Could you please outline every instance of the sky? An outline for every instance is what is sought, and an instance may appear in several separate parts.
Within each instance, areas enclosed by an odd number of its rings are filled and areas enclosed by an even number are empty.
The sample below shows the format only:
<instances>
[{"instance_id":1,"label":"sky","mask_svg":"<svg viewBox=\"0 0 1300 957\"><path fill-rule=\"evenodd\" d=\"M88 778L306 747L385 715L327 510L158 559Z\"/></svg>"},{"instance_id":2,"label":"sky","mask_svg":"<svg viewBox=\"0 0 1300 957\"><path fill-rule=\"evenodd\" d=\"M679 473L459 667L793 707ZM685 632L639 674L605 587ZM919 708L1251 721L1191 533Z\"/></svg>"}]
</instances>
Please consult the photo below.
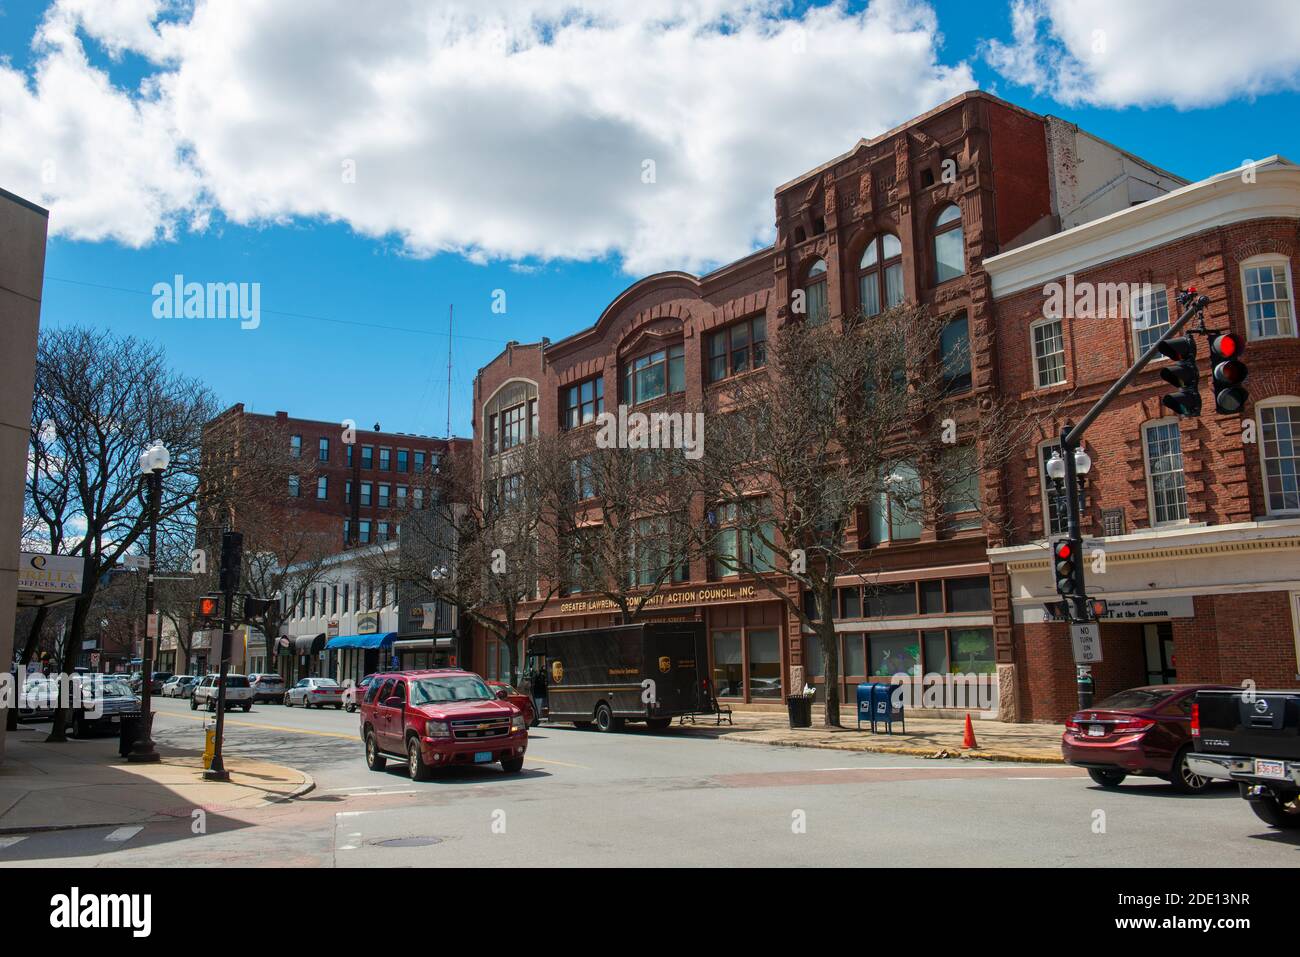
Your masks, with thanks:
<instances>
[{"instance_id":1,"label":"sky","mask_svg":"<svg viewBox=\"0 0 1300 957\"><path fill-rule=\"evenodd\" d=\"M704 273L772 242L774 187L965 90L981 88L1036 112L1054 114L1190 180L1276 153L1300 161L1300 17L1286 0L961 0L788 3L771 0L388 0L377 6L348 0L0 0L0 186L51 210L41 324L101 327L157 342L177 370L206 380L224 405L434 435L469 433L472 378L509 341L557 340L592 324L609 302L638 278L669 268ZM256 319L165 316L154 289L183 283L238 283L260 303Z\"/></svg>"}]
</instances>

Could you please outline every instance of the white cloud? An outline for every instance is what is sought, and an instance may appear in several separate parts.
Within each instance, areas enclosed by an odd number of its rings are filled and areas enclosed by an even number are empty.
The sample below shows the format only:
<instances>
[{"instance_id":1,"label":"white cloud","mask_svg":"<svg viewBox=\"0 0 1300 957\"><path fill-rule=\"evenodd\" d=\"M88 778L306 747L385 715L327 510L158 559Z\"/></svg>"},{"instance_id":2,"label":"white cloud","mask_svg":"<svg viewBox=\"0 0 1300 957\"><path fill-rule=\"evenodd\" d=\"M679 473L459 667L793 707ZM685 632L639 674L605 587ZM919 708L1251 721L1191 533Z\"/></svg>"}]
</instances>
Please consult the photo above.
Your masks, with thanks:
<instances>
[{"instance_id":1,"label":"white cloud","mask_svg":"<svg viewBox=\"0 0 1300 957\"><path fill-rule=\"evenodd\" d=\"M1013 40L1009 43L989 42L984 49L986 60L1007 79L1071 105L1087 104L1108 107L1172 105L1182 109L1213 106L1232 99L1300 88L1300 21L1295 0L1255 0L1229 5L1218 0L1012 0Z\"/></svg>"},{"instance_id":2,"label":"white cloud","mask_svg":"<svg viewBox=\"0 0 1300 957\"><path fill-rule=\"evenodd\" d=\"M0 65L0 183L52 205L54 231L137 244L168 234L182 220L201 229L211 207L238 223L262 223L304 218L345 222L363 235L395 236L415 255L452 251L480 261L618 256L631 274L666 268L700 269L741 256L771 235L774 186L847 149L859 137L880 131L975 85L966 64L942 65L933 10L912 0L877 0L862 13L832 4L791 20L780 0L667 0L634 4L604 0L390 0L379 17L354 0L197 0L190 16L180 21L171 4L143 0L117 5L101 0L60 0L47 17L33 82ZM156 66L140 91L117 90L82 55L77 27L113 53L134 50ZM43 154L79 173L46 189L32 163ZM644 160L654 160L655 183L643 183Z\"/></svg>"}]
</instances>

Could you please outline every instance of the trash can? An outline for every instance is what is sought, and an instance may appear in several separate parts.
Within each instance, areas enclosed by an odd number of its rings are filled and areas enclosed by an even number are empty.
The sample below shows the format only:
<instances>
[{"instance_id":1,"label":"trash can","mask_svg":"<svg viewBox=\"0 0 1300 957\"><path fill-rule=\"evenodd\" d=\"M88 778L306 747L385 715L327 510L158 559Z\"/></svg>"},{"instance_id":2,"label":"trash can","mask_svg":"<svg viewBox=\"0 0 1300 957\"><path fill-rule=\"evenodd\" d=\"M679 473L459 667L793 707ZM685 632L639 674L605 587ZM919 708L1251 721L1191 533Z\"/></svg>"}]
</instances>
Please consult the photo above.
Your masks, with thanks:
<instances>
[{"instance_id":1,"label":"trash can","mask_svg":"<svg viewBox=\"0 0 1300 957\"><path fill-rule=\"evenodd\" d=\"M802 728L811 726L812 697L800 694L789 696L787 701L789 716L789 724L791 728Z\"/></svg>"},{"instance_id":2,"label":"trash can","mask_svg":"<svg viewBox=\"0 0 1300 957\"><path fill-rule=\"evenodd\" d=\"M139 738L142 724L142 714L138 712L121 714L119 721L120 726L119 749L120 755L124 758L128 757Z\"/></svg>"}]
</instances>

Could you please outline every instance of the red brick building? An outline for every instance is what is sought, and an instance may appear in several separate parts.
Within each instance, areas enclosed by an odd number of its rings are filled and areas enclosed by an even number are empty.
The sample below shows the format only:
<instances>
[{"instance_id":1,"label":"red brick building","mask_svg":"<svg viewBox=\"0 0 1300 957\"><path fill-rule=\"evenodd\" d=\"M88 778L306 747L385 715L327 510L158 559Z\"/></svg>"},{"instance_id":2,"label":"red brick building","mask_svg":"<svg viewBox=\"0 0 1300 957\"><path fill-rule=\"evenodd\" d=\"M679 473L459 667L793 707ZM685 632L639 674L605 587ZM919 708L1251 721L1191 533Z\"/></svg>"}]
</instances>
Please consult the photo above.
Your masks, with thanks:
<instances>
[{"instance_id":1,"label":"red brick building","mask_svg":"<svg viewBox=\"0 0 1300 957\"><path fill-rule=\"evenodd\" d=\"M808 311L834 319L860 310L868 314L902 300L922 303L949 320L941 348L969 344L969 390L1036 398L1030 383L1027 316L1042 312L1042 280L1002 294L985 264L1004 262L1007 273L1059 238L1109 229L1186 182L1053 117L1039 116L980 92L964 94L776 189L776 244L702 277L674 271L647 277L631 285L596 317L594 324L557 343L513 344L479 372L474 388L474 455L488 458L537 433L581 426L591 413L642 400L641 369L653 371L651 401L665 390L685 396L685 408L705 409L727 378L748 370L730 367L736 348L763 338L787 318L793 290L804 289ZM1024 584L1021 563L1043 561L1042 551L1021 555L1043 531L1033 527L1039 449L982 479L980 498L1014 519L1003 526L972 521L943 532L898 522L864 505L850 534L871 552L855 575L844 577L835 611L847 701L854 684L873 676L874 662L903 659L915 673L947 672L959 656L997 689L997 713L1005 719L1060 719L1074 690L1068 637L1024 621L1037 596ZM670 586L664 614L705 622L715 688L739 703L778 706L784 693L820 678L796 618L735 578L711 580L707 561L692 564L687 581ZM1248 512L1250 471L1240 451L1207 452L1202 468L1217 469L1235 461L1239 477L1194 501L1211 522L1222 506L1233 522ZM611 621L611 615L580 595L555 600L542 612L540 630L591 626ZM1070 356L1091 387L1123 370L1119 349L1072 340ZM1119 482L1116 453L1132 466L1142 461L1142 433L1114 427L1114 446L1097 447L1096 482ZM1250 348L1253 387L1273 376L1283 396L1287 360L1295 355L1289 343ZM1293 643L1276 644L1283 627L1291 627L1284 593L1260 599L1261 614L1277 614L1280 629L1260 638L1279 671L1294 667ZM473 665L491 678L504 672L504 651L489 637L476 635ZM1125 654L1138 661L1131 635L1099 690L1131 676L1146 680L1139 666L1118 663ZM1219 265L1218 274L1235 269L1239 256L1204 253L1197 239L1193 275L1215 275L1215 255L1235 265ZM1097 266L1125 254L1180 282L1182 271L1172 264L1149 264L1145 246L1097 260ZM1268 219L1294 237L1296 211L1280 206ZM1107 504L1099 493L1089 493L1095 523ZM858 586L866 574L874 584L871 601ZM1222 599L1196 598L1198 614ZM1130 521L1145 520L1129 494ZM1063 389L1082 387L1080 372L1067 379ZM1293 356L1270 365L1269 351Z\"/></svg>"},{"instance_id":2,"label":"red brick building","mask_svg":"<svg viewBox=\"0 0 1300 957\"><path fill-rule=\"evenodd\" d=\"M1237 415L1216 414L1205 339L1200 339L1203 409L1199 417L1178 419L1160 401L1172 391L1155 361L1121 394L1084 436L1092 461L1082 514L1087 553L1088 592L1111 602L1111 616L1100 625L1104 660L1093 668L1098 695L1145 683L1178 680L1293 686L1300 670L1300 346L1297 336L1295 276L1300 237L1300 168L1277 157L1203 181L986 260L997 314L998 376L1006 393L1028 403L1066 402L1061 416L1077 419L1178 315L1175 291L1193 286L1210 298L1205 324L1245 337L1250 401ZM1064 514L1053 505L1043 466L1060 433L1047 435L1009 470L1005 487L1010 513L1023 517L1006 547L990 549L996 575L1009 577L1013 638L1022 719L1058 719L1075 705L1074 667L1067 624L1046 622L1043 604L1056 598L1045 542L1064 529ZM1092 309L1077 309L1086 293L1098 301ZM1075 290L1060 302L1048 301L1060 289Z\"/></svg>"}]
</instances>

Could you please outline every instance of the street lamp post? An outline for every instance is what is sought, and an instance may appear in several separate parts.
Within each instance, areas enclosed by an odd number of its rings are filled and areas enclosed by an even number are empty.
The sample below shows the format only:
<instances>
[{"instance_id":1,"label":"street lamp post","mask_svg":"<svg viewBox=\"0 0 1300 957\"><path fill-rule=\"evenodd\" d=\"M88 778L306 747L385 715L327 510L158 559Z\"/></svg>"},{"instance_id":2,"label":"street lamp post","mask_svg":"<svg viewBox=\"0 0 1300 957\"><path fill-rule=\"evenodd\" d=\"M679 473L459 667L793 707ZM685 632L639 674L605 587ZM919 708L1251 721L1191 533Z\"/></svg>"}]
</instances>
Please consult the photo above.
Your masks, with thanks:
<instances>
[{"instance_id":1,"label":"street lamp post","mask_svg":"<svg viewBox=\"0 0 1300 957\"><path fill-rule=\"evenodd\" d=\"M145 597L145 626L142 668L141 708L142 713L138 738L127 760L138 763L157 763L160 759L151 736L152 714L152 675L154 664L155 639L150 632L150 623L155 613L155 573L158 519L162 487L162 474L170 463L170 453L160 441L155 441L140 454L139 465L147 486L149 520L147 554L148 558Z\"/></svg>"}]
</instances>

